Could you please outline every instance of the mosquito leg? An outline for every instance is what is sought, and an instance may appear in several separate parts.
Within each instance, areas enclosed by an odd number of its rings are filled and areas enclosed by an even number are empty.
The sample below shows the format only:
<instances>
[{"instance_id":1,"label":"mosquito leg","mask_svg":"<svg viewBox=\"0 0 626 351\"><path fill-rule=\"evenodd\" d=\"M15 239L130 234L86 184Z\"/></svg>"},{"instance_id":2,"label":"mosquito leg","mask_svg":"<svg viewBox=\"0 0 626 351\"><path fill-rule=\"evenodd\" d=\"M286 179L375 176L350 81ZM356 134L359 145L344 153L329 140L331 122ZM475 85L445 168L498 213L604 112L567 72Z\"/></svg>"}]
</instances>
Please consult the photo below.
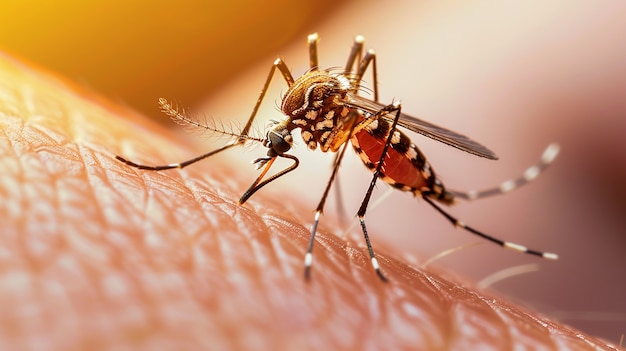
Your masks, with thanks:
<instances>
[{"instance_id":1,"label":"mosquito leg","mask_svg":"<svg viewBox=\"0 0 626 351\"><path fill-rule=\"evenodd\" d=\"M374 100L378 103L378 87L375 54L373 50L369 50L363 58L364 36L358 35L354 38L354 42L345 67L346 74L349 74L353 72L355 63L358 62L357 71L352 78L354 83L353 89L355 93L358 92L363 75L367 68L371 62L373 69L373 84ZM337 207L339 210L340 219L345 217L345 212L342 201L339 177L336 181L337 185L335 188L335 192L337 200Z\"/></svg>"},{"instance_id":2,"label":"mosquito leg","mask_svg":"<svg viewBox=\"0 0 626 351\"><path fill-rule=\"evenodd\" d=\"M364 36L358 35L354 38L354 42L345 67L344 72L349 73L353 72L355 62L360 62L362 57L363 48L364 40Z\"/></svg>"},{"instance_id":3,"label":"mosquito leg","mask_svg":"<svg viewBox=\"0 0 626 351\"><path fill-rule=\"evenodd\" d=\"M379 100L377 75L376 56L373 50L369 49L363 57L363 50L364 38L361 36L356 36L354 42L354 43L346 64L345 69L346 74L354 73L353 77L354 84L353 88L354 92L358 91L365 72L371 63L373 78L372 84L374 95L374 99L377 103ZM359 62L355 73L354 69L355 62Z\"/></svg>"},{"instance_id":4,"label":"mosquito leg","mask_svg":"<svg viewBox=\"0 0 626 351\"><path fill-rule=\"evenodd\" d=\"M350 76L354 69L355 62L360 62L362 57L363 52L364 36L358 35L354 38L354 42L349 55L344 69L344 73L349 76ZM342 196L340 179L338 176L335 181L335 193L336 205L339 217L342 222L345 217L346 219L346 214ZM340 154L338 153L335 158L333 165L337 164ZM357 92L359 84L357 80L355 80L357 83L353 90Z\"/></svg>"},{"instance_id":5,"label":"mosquito leg","mask_svg":"<svg viewBox=\"0 0 626 351\"><path fill-rule=\"evenodd\" d=\"M559 152L559 144L553 143L548 146L543 153L539 162L536 164L528 168L520 177L503 182L497 187L492 188L480 191L471 191L465 192L450 190L449 192L454 196L466 200L474 200L500 194L516 189L530 182L540 175L555 159Z\"/></svg>"},{"instance_id":6,"label":"mosquito leg","mask_svg":"<svg viewBox=\"0 0 626 351\"><path fill-rule=\"evenodd\" d=\"M359 216L364 216L366 212L367 206L372 194L373 189L378 178L381 174L384 166L384 159L385 159L397 126L398 121L401 114L401 106L399 102L394 102L394 103L385 107L376 113L372 120L388 113L396 113L392 124L389 130L386 142L376 168L371 182L365 197L357 214Z\"/></svg>"},{"instance_id":7,"label":"mosquito leg","mask_svg":"<svg viewBox=\"0 0 626 351\"><path fill-rule=\"evenodd\" d=\"M319 37L317 33L313 33L313 34L308 35L307 40L309 51L310 70L313 71L313 70L317 70L319 67L318 57L317 44Z\"/></svg>"},{"instance_id":8,"label":"mosquito leg","mask_svg":"<svg viewBox=\"0 0 626 351\"><path fill-rule=\"evenodd\" d=\"M379 102L377 72L376 57L375 52L371 49L363 56L364 37L359 35L354 38L354 43L347 61L345 68L345 73L350 73L354 72L353 78L355 83L354 88L354 92L358 91L365 72L370 65L372 65L372 73L373 77L372 86L374 94L374 101ZM354 66L355 62L359 62L355 73L354 70Z\"/></svg>"},{"instance_id":9,"label":"mosquito leg","mask_svg":"<svg viewBox=\"0 0 626 351\"><path fill-rule=\"evenodd\" d=\"M189 160L179 163L157 166L151 166L140 164L135 163L120 156L116 155L116 159L128 165L142 170L159 171L168 169L179 168L181 169L189 165L194 163L230 148L234 146L239 145L238 141L231 143L226 145L220 148L204 154Z\"/></svg>"},{"instance_id":10,"label":"mosquito leg","mask_svg":"<svg viewBox=\"0 0 626 351\"><path fill-rule=\"evenodd\" d=\"M359 64L358 70L355 77L359 83L361 82L364 74L367 69L371 63L372 69L372 88L374 95L374 101L379 102L379 100L377 74L376 56L374 51L369 49Z\"/></svg>"},{"instance_id":11,"label":"mosquito leg","mask_svg":"<svg viewBox=\"0 0 626 351\"><path fill-rule=\"evenodd\" d=\"M481 232L465 224L448 213L430 199L426 193L422 193L422 198L451 222L454 226L462 228L476 235L503 247L524 253L538 256L546 259L550 259L554 260L558 259L558 255L554 253L544 252L533 250L518 244L501 240Z\"/></svg>"},{"instance_id":12,"label":"mosquito leg","mask_svg":"<svg viewBox=\"0 0 626 351\"><path fill-rule=\"evenodd\" d=\"M252 112L247 122L242 131L242 136L247 136L261 104L272 80L276 69L278 69L281 73L283 78L289 87L294 83L294 79L288 67L281 58L277 58L274 62L266 79L266 81L254 107Z\"/></svg>"},{"instance_id":13,"label":"mosquito leg","mask_svg":"<svg viewBox=\"0 0 626 351\"><path fill-rule=\"evenodd\" d=\"M401 105L397 102L394 103L385 107L378 112L375 117L381 116L390 113L395 113L395 118L389 130L389 134L386 141L380 158L365 196L357 213L358 218L362 228L372 266L382 281L388 281L382 273L371 244L364 219L371 196L377 180L381 176L384 165L384 161L387 156L387 152L392 142L392 139L395 133L398 121L401 114Z\"/></svg>"},{"instance_id":14,"label":"mosquito leg","mask_svg":"<svg viewBox=\"0 0 626 351\"><path fill-rule=\"evenodd\" d=\"M314 242L318 224L327 198L331 187L336 176L345 152L348 147L348 143L344 143L334 162L332 172L326 186L325 190L315 211L314 220L311 230L310 240L308 244L304 262L305 267L304 274L307 281L310 277L310 272L313 261L312 250L313 250Z\"/></svg>"},{"instance_id":15,"label":"mosquito leg","mask_svg":"<svg viewBox=\"0 0 626 351\"><path fill-rule=\"evenodd\" d=\"M344 225L347 217L347 214L345 209L345 205L343 201L343 195L341 183L339 175L337 175L335 180L335 184L334 191L335 194L337 214L341 224ZM338 161L339 155L340 154L336 154L333 163L333 169Z\"/></svg>"},{"instance_id":16,"label":"mosquito leg","mask_svg":"<svg viewBox=\"0 0 626 351\"><path fill-rule=\"evenodd\" d=\"M254 163L262 162L265 168L263 170L252 185L249 187L239 200L239 204L243 204L256 192L261 188L269 183L286 174L292 171L298 167L299 161L297 157L292 155L286 154L282 154L280 155L268 158L261 158L254 161ZM265 175L277 157L282 157L291 159L294 163L292 165L269 177L261 182L261 180Z\"/></svg>"},{"instance_id":17,"label":"mosquito leg","mask_svg":"<svg viewBox=\"0 0 626 351\"><path fill-rule=\"evenodd\" d=\"M280 71L286 83L290 86L293 84L294 80L287 65L278 57L274 62L258 99L248 120L235 142L226 145L220 148L199 156L183 162L158 166L150 166L135 163L120 156L116 156L116 159L128 165L139 169L157 171L178 168L183 168L204 159L237 145L243 144L248 139L248 135L255 117L272 80L276 69ZM177 113L173 114L172 110L162 108L163 112L167 114L176 121L180 118ZM160 99L159 102L164 101L167 103L164 99Z\"/></svg>"}]
</instances>

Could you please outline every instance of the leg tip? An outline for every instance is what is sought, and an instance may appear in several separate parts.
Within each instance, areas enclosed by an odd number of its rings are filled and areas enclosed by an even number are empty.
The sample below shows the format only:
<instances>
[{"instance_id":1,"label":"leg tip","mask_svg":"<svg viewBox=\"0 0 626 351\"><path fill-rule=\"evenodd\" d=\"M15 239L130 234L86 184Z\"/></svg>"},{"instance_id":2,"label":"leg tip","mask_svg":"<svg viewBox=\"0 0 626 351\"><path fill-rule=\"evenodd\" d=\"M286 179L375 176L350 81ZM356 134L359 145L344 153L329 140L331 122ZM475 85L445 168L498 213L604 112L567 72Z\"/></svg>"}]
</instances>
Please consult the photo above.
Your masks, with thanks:
<instances>
[{"instance_id":1,"label":"leg tip","mask_svg":"<svg viewBox=\"0 0 626 351\"><path fill-rule=\"evenodd\" d=\"M552 253L543 253L542 257L546 259L554 260L558 260L559 257L558 254Z\"/></svg>"},{"instance_id":2,"label":"leg tip","mask_svg":"<svg viewBox=\"0 0 626 351\"><path fill-rule=\"evenodd\" d=\"M552 143L547 147L542 156L541 159L543 163L548 164L552 162L558 155L560 151L560 145L557 143Z\"/></svg>"},{"instance_id":3,"label":"leg tip","mask_svg":"<svg viewBox=\"0 0 626 351\"><path fill-rule=\"evenodd\" d=\"M376 272L377 275L383 283L387 283L388 281L388 280L385 275L384 275L380 269L377 269Z\"/></svg>"},{"instance_id":4,"label":"leg tip","mask_svg":"<svg viewBox=\"0 0 626 351\"><path fill-rule=\"evenodd\" d=\"M381 280L381 281L386 282L388 281L384 274L382 272L378 263L377 259L374 257L372 257L371 260L372 267L373 267L376 272L376 273Z\"/></svg>"},{"instance_id":5,"label":"leg tip","mask_svg":"<svg viewBox=\"0 0 626 351\"><path fill-rule=\"evenodd\" d=\"M313 258L312 253L308 252L307 252L305 256L304 269L304 277L306 281L310 281L311 269Z\"/></svg>"}]
</instances>

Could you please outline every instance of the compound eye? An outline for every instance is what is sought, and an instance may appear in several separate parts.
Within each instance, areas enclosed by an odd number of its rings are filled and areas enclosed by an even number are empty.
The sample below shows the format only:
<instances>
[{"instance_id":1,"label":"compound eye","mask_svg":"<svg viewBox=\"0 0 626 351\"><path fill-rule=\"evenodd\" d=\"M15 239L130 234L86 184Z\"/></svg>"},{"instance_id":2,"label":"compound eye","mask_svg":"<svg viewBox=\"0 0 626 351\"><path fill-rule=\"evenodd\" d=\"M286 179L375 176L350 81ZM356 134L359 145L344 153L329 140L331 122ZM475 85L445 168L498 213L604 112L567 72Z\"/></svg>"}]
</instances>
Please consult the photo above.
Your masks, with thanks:
<instances>
[{"instance_id":1,"label":"compound eye","mask_svg":"<svg viewBox=\"0 0 626 351\"><path fill-rule=\"evenodd\" d=\"M271 149L275 151L278 154L282 154L290 149L292 145L291 136L288 132L284 135L276 131L271 131L268 136L270 143Z\"/></svg>"}]
</instances>

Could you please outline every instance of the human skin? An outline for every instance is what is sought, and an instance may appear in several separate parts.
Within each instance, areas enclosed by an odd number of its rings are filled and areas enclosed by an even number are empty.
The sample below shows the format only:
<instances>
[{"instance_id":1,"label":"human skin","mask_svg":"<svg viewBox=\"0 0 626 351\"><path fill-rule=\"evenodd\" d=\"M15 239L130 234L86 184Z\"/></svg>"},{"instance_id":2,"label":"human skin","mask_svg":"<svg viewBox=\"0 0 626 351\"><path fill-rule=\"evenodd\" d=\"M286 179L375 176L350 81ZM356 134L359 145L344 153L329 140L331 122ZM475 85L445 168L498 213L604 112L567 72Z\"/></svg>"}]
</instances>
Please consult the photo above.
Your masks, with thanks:
<instances>
[{"instance_id":1,"label":"human skin","mask_svg":"<svg viewBox=\"0 0 626 351\"><path fill-rule=\"evenodd\" d=\"M472 284L447 277L446 273L416 268L379 247L379 263L390 282L382 283L371 269L363 244L336 236L333 216L326 215L315 242L315 261L310 282L303 279L303 255L309 237L310 209L291 197L271 196L261 191L242 206L236 202L249 183L238 169L217 158L180 170L156 172L138 170L114 160L117 154L144 163L164 164L207 151L187 146L178 137L140 116L51 76L2 56L0 60L0 214L3 225L0 238L0 349L283 349L511 349L515 348L585 350L614 348L601 341L473 288ZM289 194L277 184L275 191Z\"/></svg>"},{"instance_id":2,"label":"human skin","mask_svg":"<svg viewBox=\"0 0 626 351\"><path fill-rule=\"evenodd\" d=\"M0 5L0 46L92 87L104 96L130 106L182 134L156 106L156 99L162 96L179 102L193 113L244 124L273 60L280 55L298 77L307 67L306 34L320 33L319 57L322 69L343 66L355 35L364 35L366 48L376 49L381 103L401 101L405 112L468 136L495 151L500 159L494 162L472 156L423 137L409 133L449 189L461 190L484 189L521 174L550 142L559 142L562 151L554 164L533 183L513 193L447 208L454 216L488 234L538 249L560 254L558 262L543 261L487 244L458 252L436 263L476 282L498 270L531 262L541 265L540 271L500 281L489 289L594 335L618 343L624 331L626 279L617 279L626 265L626 216L626 149L622 131L626 129L626 100L622 99L626 86L626 50L621 33L626 32L626 2L608 0L599 5L588 1L502 2L480 1L466 2L333 2L325 1L232 3L228 2L188 2L181 6L164 1L130 4L81 2L39 4L34 12L30 2L6 1ZM375 249L405 256L429 255L479 239L463 231L454 229L428 205L396 190L381 206L369 208L367 222ZM306 150L301 143L292 150L302 161L299 169L260 191L267 197L275 196L287 204L302 203L308 214L320 198L332 156ZM354 153L348 149L340 174L348 217L357 210L370 176ZM256 175L249 161L264 154L263 148L232 150L222 155L243 179L228 197L237 199ZM281 118L276 106L286 85L277 78L255 123L261 129L268 120ZM132 159L148 163L180 161L196 154L192 151L158 159L146 153ZM332 196L321 224L329 227L335 214ZM208 134L183 136L185 143L204 143ZM347 232L361 242L359 227ZM365 87L373 79L368 71ZM303 219L309 226L312 213ZM234 159L246 166L233 166ZM213 147L196 148L205 152Z\"/></svg>"}]
</instances>

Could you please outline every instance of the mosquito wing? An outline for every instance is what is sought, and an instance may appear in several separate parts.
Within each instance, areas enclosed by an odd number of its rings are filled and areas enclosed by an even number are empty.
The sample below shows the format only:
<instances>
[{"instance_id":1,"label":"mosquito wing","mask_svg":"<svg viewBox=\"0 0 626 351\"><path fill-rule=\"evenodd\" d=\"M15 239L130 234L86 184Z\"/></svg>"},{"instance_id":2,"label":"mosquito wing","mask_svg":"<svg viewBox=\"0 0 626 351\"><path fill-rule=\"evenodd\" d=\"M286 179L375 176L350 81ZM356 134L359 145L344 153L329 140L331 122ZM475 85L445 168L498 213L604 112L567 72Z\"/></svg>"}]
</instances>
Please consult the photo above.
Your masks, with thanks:
<instances>
[{"instance_id":1,"label":"mosquito wing","mask_svg":"<svg viewBox=\"0 0 626 351\"><path fill-rule=\"evenodd\" d=\"M463 135L414 117L401 113L398 124L407 129L472 154L489 159L498 159L494 152L475 141ZM359 108L370 113L374 114L381 110L385 105L357 95L350 95L347 100L346 104L352 107ZM388 114L382 117L392 123L395 116L392 114Z\"/></svg>"}]
</instances>

